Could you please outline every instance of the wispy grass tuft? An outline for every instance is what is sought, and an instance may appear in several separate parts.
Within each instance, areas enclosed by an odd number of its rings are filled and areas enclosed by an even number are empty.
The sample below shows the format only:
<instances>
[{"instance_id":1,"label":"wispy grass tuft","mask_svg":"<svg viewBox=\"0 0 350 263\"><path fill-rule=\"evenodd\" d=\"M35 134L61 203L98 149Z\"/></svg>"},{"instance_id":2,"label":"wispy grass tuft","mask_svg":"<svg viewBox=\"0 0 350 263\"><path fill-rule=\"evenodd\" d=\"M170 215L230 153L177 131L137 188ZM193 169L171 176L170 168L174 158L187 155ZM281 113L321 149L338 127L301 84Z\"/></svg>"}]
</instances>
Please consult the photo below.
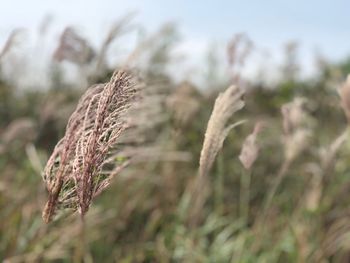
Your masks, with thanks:
<instances>
[{"instance_id":1,"label":"wispy grass tuft","mask_svg":"<svg viewBox=\"0 0 350 263\"><path fill-rule=\"evenodd\" d=\"M140 86L134 77L130 74L123 71L118 71L113 74L111 79L108 83L94 86L89 89L80 100L76 109L70 118L67 126L65 135L57 145L52 154L46 166L44 173L44 178L49 193L49 197L43 212L43 218L45 222L49 222L54 214L57 206L65 208L69 207L79 211L82 216L87 212L94 196L99 193L107 186L106 182L123 168L127 163L127 159L120 161L111 174L102 172L102 168L110 161L109 154L112 149L114 149L120 137L129 125L128 112L133 103L136 99Z\"/></svg>"},{"instance_id":2,"label":"wispy grass tuft","mask_svg":"<svg viewBox=\"0 0 350 263\"><path fill-rule=\"evenodd\" d=\"M191 210L189 214L190 225L196 225L199 219L199 215L205 202L207 194L207 177L218 153L222 147L224 141L230 130L242 122L227 125L230 118L234 113L243 108L244 102L242 99L244 92L236 86L231 86L224 92L219 94L215 102L212 113L208 122L203 145L200 156L199 167L199 173L196 179L192 197L192 201Z\"/></svg>"}]
</instances>

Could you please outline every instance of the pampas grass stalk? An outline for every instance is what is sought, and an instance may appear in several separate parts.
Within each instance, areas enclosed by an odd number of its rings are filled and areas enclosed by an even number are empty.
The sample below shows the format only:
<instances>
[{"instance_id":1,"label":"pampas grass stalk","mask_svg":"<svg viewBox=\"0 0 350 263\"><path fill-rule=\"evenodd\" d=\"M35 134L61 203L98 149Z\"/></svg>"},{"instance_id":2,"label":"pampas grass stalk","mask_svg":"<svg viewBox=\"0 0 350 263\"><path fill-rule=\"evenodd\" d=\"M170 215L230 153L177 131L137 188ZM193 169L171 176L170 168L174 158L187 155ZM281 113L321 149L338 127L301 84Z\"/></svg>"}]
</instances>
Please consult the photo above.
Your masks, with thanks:
<instances>
[{"instance_id":1,"label":"pampas grass stalk","mask_svg":"<svg viewBox=\"0 0 350 263\"><path fill-rule=\"evenodd\" d=\"M241 123L241 122L229 125L227 124L231 116L237 111L243 108L244 104L242 99L243 91L236 86L231 86L224 92L219 94L215 102L214 107L207 126L203 146L201 152L199 164L199 172L196 178L193 193L192 191L191 209L189 213L189 217L190 225L197 225L199 221L201 211L208 195L207 182L209 173L215 160L216 156L222 147L225 139L231 129Z\"/></svg>"},{"instance_id":2,"label":"pampas grass stalk","mask_svg":"<svg viewBox=\"0 0 350 263\"><path fill-rule=\"evenodd\" d=\"M0 62L4 56L18 43L18 39L19 35L23 32L23 29L17 29L13 30L2 48L0 48Z\"/></svg>"},{"instance_id":3,"label":"pampas grass stalk","mask_svg":"<svg viewBox=\"0 0 350 263\"><path fill-rule=\"evenodd\" d=\"M252 133L248 135L243 144L239 158L242 164L244 169L242 171L240 179L240 204L239 209L240 213L239 213L243 220L243 221L247 223L249 213L250 191L250 187L252 171L252 167L258 156L259 148L256 141L258 135L262 129L262 122L257 122Z\"/></svg>"},{"instance_id":4,"label":"pampas grass stalk","mask_svg":"<svg viewBox=\"0 0 350 263\"><path fill-rule=\"evenodd\" d=\"M281 110L283 117L283 122L284 156L284 160L273 182L273 184L268 194L265 205L264 210L264 217L266 217L273 198L276 193L279 186L285 177L292 163L297 157L301 152L303 152L308 144L308 141L311 136L310 124L310 120L308 115L303 109L303 105L306 101L302 98L295 98L293 101L282 106Z\"/></svg>"},{"instance_id":5,"label":"pampas grass stalk","mask_svg":"<svg viewBox=\"0 0 350 263\"><path fill-rule=\"evenodd\" d=\"M56 146L44 170L44 177L49 195L48 200L43 211L43 218L45 222L49 222L57 209L57 205L68 207L78 210L82 217L87 212L94 196L101 192L109 183L111 176L115 176L114 172L105 174L102 169L107 162L112 160L109 158L111 150L115 149L118 140L123 133L129 126L128 112L134 101L139 88L140 87L132 75L123 71L116 71L109 82L103 85L96 85L87 90L80 100L76 109L73 113L68 122L65 135ZM119 168L125 166L121 163L114 171L120 172Z\"/></svg>"}]
</instances>

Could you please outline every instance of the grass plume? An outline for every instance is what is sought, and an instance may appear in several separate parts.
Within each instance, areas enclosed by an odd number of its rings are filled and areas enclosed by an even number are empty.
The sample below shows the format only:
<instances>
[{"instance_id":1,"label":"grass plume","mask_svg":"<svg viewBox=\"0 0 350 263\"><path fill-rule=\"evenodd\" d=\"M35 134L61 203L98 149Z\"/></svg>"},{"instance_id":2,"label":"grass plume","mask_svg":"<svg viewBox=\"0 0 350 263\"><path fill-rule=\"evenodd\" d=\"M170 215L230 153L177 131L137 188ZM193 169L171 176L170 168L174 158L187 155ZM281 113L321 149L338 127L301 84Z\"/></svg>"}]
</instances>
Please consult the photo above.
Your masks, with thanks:
<instances>
[{"instance_id":1,"label":"grass plume","mask_svg":"<svg viewBox=\"0 0 350 263\"><path fill-rule=\"evenodd\" d=\"M191 225L196 225L198 222L200 212L205 202L207 194L206 185L207 177L218 153L222 147L224 141L230 130L240 123L236 123L227 125L228 121L235 112L243 108L244 104L242 97L244 92L236 86L231 86L223 92L219 94L215 102L212 113L208 122L202 149L201 151L199 163L199 173L196 179L192 199L191 211L189 216Z\"/></svg>"},{"instance_id":2,"label":"grass plume","mask_svg":"<svg viewBox=\"0 0 350 263\"><path fill-rule=\"evenodd\" d=\"M43 212L43 218L45 222L50 222L58 204L62 204L79 211L82 216L87 212L93 198L95 194L101 191L104 186L103 182L108 179L111 175L100 174L109 153L113 148L122 134L128 126L127 113L136 97L137 92L140 86L134 78L130 74L123 71L116 71L109 82L91 87L81 98L76 109L70 118L67 126L65 135L57 145L52 154L46 166L44 173L44 177L49 193L49 197ZM117 172L126 164L119 164Z\"/></svg>"}]
</instances>

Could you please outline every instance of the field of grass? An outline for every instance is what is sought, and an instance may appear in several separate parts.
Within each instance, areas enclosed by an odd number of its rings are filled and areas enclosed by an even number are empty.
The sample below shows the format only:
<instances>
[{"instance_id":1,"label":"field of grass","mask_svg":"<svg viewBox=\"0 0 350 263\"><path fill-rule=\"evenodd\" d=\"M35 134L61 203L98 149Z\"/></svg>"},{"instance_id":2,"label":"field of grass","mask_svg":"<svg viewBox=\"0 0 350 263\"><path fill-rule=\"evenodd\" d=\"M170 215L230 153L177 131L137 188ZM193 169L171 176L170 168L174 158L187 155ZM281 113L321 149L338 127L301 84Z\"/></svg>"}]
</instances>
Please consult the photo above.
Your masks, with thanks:
<instances>
[{"instance_id":1,"label":"field of grass","mask_svg":"<svg viewBox=\"0 0 350 263\"><path fill-rule=\"evenodd\" d=\"M155 33L144 37L132 52L116 63L108 63L108 49L112 42L128 30L126 18L112 28L99 49L94 48L71 27L63 32L43 80L46 88L20 88L21 73L10 75L8 68L15 67L14 59L22 54L19 50L16 30L0 52L0 259L5 262L267 262L350 262L350 148L348 129L350 118L350 79L346 83L346 77L350 70L350 60L345 59L336 63L319 60L317 73L311 78L300 78L296 44L288 44L285 53L285 61L279 72L280 78L272 83L245 79L240 73L254 45L245 35L239 34L228 44L225 79L217 79L215 63L208 59L205 87L201 87L172 71L172 51L178 45L175 27L168 24ZM65 76L67 65L79 73L79 82L68 82ZM93 93L84 104L79 98L96 83L107 83L90 89ZM65 140L52 162L48 161L59 141L63 136ZM52 209L46 209L42 218L45 205L49 198ZM72 115L79 104L84 111ZM67 124L72 114L71 122L77 124L74 129ZM55 197L54 188L60 189Z\"/></svg>"}]
</instances>

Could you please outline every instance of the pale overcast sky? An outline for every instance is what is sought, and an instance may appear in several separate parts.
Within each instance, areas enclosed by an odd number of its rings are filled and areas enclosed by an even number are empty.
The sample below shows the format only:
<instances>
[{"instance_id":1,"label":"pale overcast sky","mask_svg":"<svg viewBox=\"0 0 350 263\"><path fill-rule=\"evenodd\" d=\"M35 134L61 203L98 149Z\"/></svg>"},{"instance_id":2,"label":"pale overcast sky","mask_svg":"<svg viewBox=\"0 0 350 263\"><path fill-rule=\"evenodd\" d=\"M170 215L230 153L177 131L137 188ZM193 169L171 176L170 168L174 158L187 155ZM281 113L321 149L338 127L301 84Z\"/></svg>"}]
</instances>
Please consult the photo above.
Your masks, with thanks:
<instances>
[{"instance_id":1,"label":"pale overcast sky","mask_svg":"<svg viewBox=\"0 0 350 263\"><path fill-rule=\"evenodd\" d=\"M189 53L201 52L211 41L226 42L235 32L246 32L259 48L268 48L271 53L281 52L282 44L290 40L299 40L301 45L301 56L302 63L311 65L311 58L315 49L320 51L328 57L336 60L350 54L350 21L349 17L350 1L346 0L295 0L291 1L277 0L248 0L244 1L224 0L209 1L205 0L179 0L175 1L163 0L131 0L125 1L113 0L0 0L0 45L12 29L22 27L35 30L46 15L50 14L54 16L52 29L58 32L66 25L76 25L89 37L93 39L102 39L101 32L106 32L106 27L123 15L131 11L138 11L135 21L140 23L151 31L168 21L174 21L178 23L180 31L183 35L184 45Z\"/></svg>"}]
</instances>

